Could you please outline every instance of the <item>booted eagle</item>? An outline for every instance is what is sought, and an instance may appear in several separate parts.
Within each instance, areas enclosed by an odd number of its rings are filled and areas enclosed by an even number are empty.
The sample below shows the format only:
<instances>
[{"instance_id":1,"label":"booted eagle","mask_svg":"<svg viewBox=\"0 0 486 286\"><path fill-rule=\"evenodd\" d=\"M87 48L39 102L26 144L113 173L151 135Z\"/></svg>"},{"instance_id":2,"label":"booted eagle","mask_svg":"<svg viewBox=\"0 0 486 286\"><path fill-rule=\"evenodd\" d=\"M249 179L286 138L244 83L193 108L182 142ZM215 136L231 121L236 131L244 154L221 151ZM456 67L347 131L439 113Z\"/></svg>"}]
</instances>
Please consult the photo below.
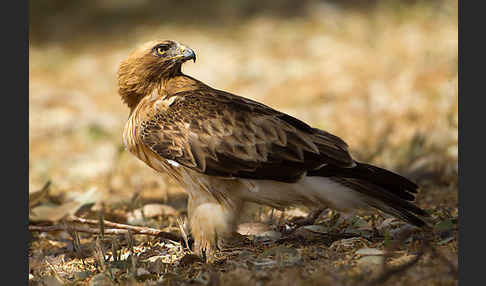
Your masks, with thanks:
<instances>
[{"instance_id":1,"label":"booted eagle","mask_svg":"<svg viewBox=\"0 0 486 286\"><path fill-rule=\"evenodd\" d=\"M406 178L385 169L353 160L344 141L338 137L320 129L314 128L298 119L255 101L213 88L192 77L181 72L181 65L188 60L197 61L193 50L175 41L168 40L145 43L129 55L119 66L118 75L119 94L130 109L130 115L123 132L123 141L128 150L149 166L159 172L166 172L183 186L188 194L188 209L189 223L194 242L194 251L200 255L212 255L224 238L229 238L233 234L245 202L253 202L281 209L290 206L303 205L315 208L331 207L337 210L348 211L373 207L419 227L425 224L422 218L428 214L412 203L418 186Z\"/></svg>"}]
</instances>

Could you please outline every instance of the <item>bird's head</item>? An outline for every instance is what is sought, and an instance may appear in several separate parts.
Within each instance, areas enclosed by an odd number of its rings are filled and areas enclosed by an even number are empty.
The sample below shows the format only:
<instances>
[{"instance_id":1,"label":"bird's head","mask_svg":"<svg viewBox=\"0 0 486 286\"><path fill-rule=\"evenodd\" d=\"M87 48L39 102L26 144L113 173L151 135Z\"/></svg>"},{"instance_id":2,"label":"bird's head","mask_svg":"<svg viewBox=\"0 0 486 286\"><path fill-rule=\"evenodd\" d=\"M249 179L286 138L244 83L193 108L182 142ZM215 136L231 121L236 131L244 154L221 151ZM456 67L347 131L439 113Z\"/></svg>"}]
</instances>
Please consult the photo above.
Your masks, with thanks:
<instances>
[{"instance_id":1,"label":"bird's head","mask_svg":"<svg viewBox=\"0 0 486 286\"><path fill-rule=\"evenodd\" d=\"M153 89L161 86L165 80L181 74L181 65L188 60L196 61L196 55L192 49L175 41L167 40L163 41L151 41L144 44L139 47L129 55L126 59L122 61L117 72L119 93L126 104L132 109L139 102L142 97L152 92Z\"/></svg>"}]
</instances>

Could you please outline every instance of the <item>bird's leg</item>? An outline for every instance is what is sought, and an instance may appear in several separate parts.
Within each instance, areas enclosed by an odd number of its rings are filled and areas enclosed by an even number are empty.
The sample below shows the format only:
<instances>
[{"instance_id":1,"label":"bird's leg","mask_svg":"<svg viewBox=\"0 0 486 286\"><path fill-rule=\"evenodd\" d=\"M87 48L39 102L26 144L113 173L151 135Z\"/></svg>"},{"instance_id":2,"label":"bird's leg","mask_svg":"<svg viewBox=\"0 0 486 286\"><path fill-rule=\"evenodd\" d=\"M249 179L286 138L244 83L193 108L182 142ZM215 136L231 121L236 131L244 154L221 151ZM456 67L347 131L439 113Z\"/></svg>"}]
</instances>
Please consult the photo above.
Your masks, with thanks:
<instances>
[{"instance_id":1,"label":"bird's leg","mask_svg":"<svg viewBox=\"0 0 486 286\"><path fill-rule=\"evenodd\" d=\"M188 208L189 221L194 242L193 249L196 254L202 257L206 256L206 258L210 263L214 258L215 251L218 250L223 240L232 236L236 228L236 224L241 207L241 203L233 201L222 203L212 197L199 195L195 196L189 195Z\"/></svg>"}]
</instances>

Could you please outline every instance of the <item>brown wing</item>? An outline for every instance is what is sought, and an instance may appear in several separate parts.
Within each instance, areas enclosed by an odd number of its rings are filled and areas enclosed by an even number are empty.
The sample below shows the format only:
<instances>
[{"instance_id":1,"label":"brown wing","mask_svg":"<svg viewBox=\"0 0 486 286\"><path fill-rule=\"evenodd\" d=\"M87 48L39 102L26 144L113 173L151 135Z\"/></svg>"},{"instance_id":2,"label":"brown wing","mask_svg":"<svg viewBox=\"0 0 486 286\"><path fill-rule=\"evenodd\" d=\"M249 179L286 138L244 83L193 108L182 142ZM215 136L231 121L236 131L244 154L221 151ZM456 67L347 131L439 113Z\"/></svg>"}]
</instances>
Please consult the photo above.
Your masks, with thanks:
<instances>
[{"instance_id":1,"label":"brown wing","mask_svg":"<svg viewBox=\"0 0 486 286\"><path fill-rule=\"evenodd\" d=\"M313 128L297 119L254 101L218 90L202 88L194 91L183 92L173 95L176 98L167 110L161 111L142 123L141 141L163 158L172 160L199 172L215 176L278 180L286 182L295 182L308 170L313 170L329 164L338 167L351 167L355 164L347 150L347 145L339 138L324 131Z\"/></svg>"}]
</instances>

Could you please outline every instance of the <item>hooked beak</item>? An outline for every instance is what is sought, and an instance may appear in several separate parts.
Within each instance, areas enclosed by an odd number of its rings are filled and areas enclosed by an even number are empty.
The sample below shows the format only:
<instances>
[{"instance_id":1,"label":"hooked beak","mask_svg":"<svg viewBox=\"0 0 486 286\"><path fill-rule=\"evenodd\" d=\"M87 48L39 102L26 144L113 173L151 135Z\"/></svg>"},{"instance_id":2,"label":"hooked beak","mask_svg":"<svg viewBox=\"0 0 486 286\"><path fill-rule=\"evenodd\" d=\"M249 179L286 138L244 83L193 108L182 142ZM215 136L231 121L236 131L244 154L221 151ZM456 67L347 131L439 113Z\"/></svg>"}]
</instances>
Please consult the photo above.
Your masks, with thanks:
<instances>
[{"instance_id":1,"label":"hooked beak","mask_svg":"<svg viewBox=\"0 0 486 286\"><path fill-rule=\"evenodd\" d=\"M195 64L196 61L196 56L194 51L190 48L181 45L182 56L182 60L187 61L192 59Z\"/></svg>"}]
</instances>

